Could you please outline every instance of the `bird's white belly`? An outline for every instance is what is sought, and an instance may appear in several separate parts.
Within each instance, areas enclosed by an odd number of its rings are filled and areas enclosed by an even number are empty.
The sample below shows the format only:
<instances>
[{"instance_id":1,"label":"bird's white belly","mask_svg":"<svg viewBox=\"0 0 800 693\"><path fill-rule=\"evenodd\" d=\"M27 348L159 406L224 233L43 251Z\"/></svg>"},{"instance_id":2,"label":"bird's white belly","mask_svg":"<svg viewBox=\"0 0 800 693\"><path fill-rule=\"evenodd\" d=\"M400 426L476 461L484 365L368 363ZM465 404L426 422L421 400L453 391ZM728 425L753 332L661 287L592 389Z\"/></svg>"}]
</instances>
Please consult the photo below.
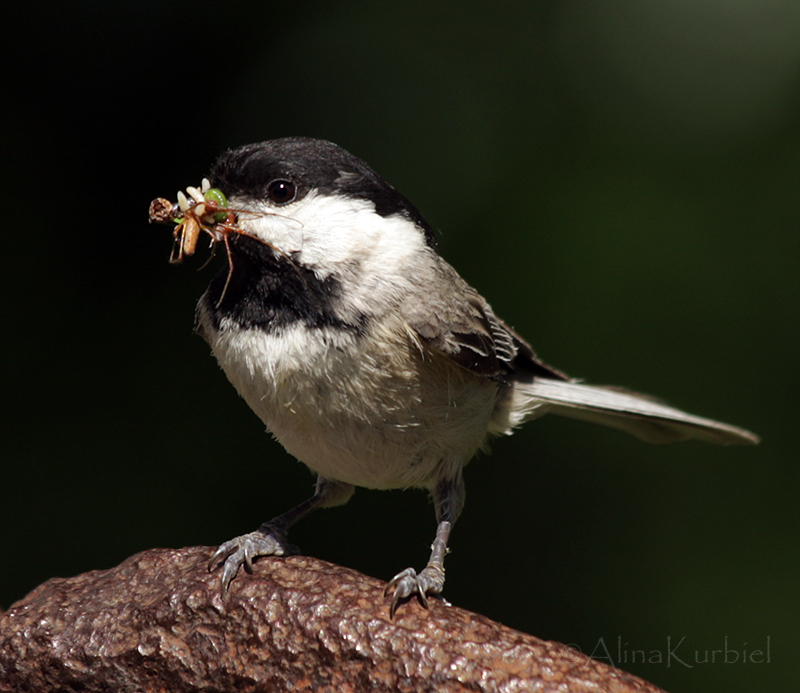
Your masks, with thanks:
<instances>
[{"instance_id":1,"label":"bird's white belly","mask_svg":"<svg viewBox=\"0 0 800 693\"><path fill-rule=\"evenodd\" d=\"M438 477L442 466L454 468L466 464L485 440L488 422L497 401L497 384L454 366L438 364L407 339L402 331L387 329L367 353L363 348L364 340L354 333L295 325L273 334L256 329L225 329L212 337L212 348L227 377L286 450L324 477L370 488L430 487Z\"/></svg>"}]
</instances>

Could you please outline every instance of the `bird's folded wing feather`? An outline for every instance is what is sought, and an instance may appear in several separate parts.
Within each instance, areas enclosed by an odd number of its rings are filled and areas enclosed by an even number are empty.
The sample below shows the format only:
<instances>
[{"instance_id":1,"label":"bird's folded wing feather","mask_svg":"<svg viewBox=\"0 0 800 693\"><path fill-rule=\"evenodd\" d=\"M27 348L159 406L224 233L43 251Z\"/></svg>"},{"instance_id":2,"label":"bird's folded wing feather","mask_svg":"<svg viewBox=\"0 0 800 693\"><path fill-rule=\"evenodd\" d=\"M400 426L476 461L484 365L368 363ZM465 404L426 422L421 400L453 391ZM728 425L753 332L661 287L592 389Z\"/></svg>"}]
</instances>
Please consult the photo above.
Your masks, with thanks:
<instances>
[{"instance_id":1,"label":"bird's folded wing feather","mask_svg":"<svg viewBox=\"0 0 800 693\"><path fill-rule=\"evenodd\" d=\"M412 296L399 307L405 321L427 347L445 355L455 363L477 374L513 385L508 404L508 432L525 421L549 413L587 421L622 430L650 443L665 443L694 439L720 444L756 444L760 438L747 430L690 414L669 406L652 397L620 388L587 385L577 382L541 361L526 342L496 317L486 301L445 262L436 269L444 276L437 279L457 289L447 299L428 295Z\"/></svg>"},{"instance_id":2,"label":"bird's folded wing feather","mask_svg":"<svg viewBox=\"0 0 800 693\"><path fill-rule=\"evenodd\" d=\"M456 288L446 297L432 296L425 293L429 287L421 287L401 304L400 311L407 324L426 346L446 356L459 365L479 375L504 380L536 375L566 380L567 376L539 360L530 346L494 314L491 308L475 289L470 286L445 262L436 269L440 274L435 285L444 285Z\"/></svg>"}]
</instances>

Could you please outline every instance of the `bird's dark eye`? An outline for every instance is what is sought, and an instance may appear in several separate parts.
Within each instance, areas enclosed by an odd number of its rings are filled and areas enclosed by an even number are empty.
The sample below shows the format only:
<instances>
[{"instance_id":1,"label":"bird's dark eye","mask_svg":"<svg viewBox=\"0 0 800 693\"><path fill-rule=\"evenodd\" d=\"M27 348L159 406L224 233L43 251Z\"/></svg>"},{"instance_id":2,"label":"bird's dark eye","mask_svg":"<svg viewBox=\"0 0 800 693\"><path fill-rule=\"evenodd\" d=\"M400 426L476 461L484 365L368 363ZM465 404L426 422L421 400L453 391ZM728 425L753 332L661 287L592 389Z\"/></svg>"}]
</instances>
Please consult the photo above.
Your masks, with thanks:
<instances>
[{"instance_id":1,"label":"bird's dark eye","mask_svg":"<svg viewBox=\"0 0 800 693\"><path fill-rule=\"evenodd\" d=\"M267 193L269 200L278 205L283 205L292 202L296 196L296 188L293 182L280 179L272 181L268 186Z\"/></svg>"}]
</instances>

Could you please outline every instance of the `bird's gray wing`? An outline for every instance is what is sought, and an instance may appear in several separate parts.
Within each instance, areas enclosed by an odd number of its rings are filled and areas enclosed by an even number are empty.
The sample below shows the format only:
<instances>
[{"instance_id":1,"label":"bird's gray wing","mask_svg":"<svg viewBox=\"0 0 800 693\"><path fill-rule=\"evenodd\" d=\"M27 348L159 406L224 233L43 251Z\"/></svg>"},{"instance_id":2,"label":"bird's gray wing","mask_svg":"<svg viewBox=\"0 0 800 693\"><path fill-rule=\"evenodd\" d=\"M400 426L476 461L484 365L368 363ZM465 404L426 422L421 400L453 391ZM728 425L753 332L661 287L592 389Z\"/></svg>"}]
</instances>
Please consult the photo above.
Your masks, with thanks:
<instances>
[{"instance_id":1,"label":"bird's gray wing","mask_svg":"<svg viewBox=\"0 0 800 693\"><path fill-rule=\"evenodd\" d=\"M400 309L404 319L425 345L445 355L457 364L477 374L501 380L529 378L535 375L560 380L569 380L567 376L543 363L528 344L496 316L487 302L445 262L437 268L438 277L428 286L421 286L401 304ZM447 294L438 296L430 293L431 287L448 286Z\"/></svg>"},{"instance_id":2,"label":"bird's gray wing","mask_svg":"<svg viewBox=\"0 0 800 693\"><path fill-rule=\"evenodd\" d=\"M448 357L457 364L475 373L514 385L510 399L511 419L510 428L549 412L623 430L647 442L664 443L692 438L720 444L754 444L759 438L747 430L693 415L669 406L653 397L621 388L589 385L578 382L542 362L526 342L496 317L486 301L448 265L443 263L438 269L440 274L429 286L448 286L447 296L435 296L420 289L420 294L410 296L401 306L402 315L424 344Z\"/></svg>"}]
</instances>

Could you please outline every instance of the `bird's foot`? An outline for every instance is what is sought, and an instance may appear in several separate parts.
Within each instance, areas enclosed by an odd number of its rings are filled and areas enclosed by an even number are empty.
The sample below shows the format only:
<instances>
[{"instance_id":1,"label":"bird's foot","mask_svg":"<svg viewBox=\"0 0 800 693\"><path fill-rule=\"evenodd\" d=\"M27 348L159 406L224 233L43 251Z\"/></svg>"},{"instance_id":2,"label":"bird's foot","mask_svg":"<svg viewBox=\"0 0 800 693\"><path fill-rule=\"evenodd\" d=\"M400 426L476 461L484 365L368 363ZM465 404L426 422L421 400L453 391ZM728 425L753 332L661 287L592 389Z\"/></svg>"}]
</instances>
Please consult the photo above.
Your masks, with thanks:
<instances>
[{"instance_id":1,"label":"bird's foot","mask_svg":"<svg viewBox=\"0 0 800 693\"><path fill-rule=\"evenodd\" d=\"M438 595L442 592L445 579L444 569L440 564L430 563L419 574L412 568L408 568L396 575L387 585L385 592L386 597L392 592L392 598L389 616L393 617L399 603L414 595L418 597L424 608L428 608L428 595Z\"/></svg>"},{"instance_id":2,"label":"bird's foot","mask_svg":"<svg viewBox=\"0 0 800 693\"><path fill-rule=\"evenodd\" d=\"M220 562L224 561L221 583L223 596L242 565L249 574L253 572L253 560L258 557L271 555L278 556L290 555L298 552L297 548L287 542L285 530L278 526L267 523L254 532L239 536L220 545L208 562L208 571L213 570Z\"/></svg>"}]
</instances>

